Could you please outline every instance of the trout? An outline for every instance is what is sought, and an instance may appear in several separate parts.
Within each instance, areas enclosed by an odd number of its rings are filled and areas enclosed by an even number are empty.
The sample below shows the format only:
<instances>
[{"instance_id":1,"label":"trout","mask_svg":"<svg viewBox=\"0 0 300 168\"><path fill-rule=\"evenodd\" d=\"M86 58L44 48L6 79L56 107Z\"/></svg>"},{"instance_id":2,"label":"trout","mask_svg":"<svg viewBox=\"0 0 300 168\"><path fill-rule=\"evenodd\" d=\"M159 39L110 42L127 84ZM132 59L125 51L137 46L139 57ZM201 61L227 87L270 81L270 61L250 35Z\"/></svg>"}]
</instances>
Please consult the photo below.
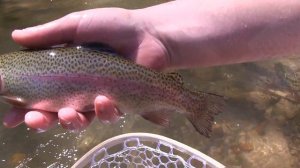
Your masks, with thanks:
<instances>
[{"instance_id":1,"label":"trout","mask_svg":"<svg viewBox=\"0 0 300 168\"><path fill-rule=\"evenodd\" d=\"M175 112L185 115L199 133L209 138L212 127L214 116L221 112L221 108L224 103L223 97L210 93L192 91L184 87L182 80L179 74L158 72L136 64L123 58L112 50L102 47L96 49L90 47L74 46L72 47L60 47L37 50L23 50L6 54L0 56L0 68L1 84L0 96L7 102L18 108L30 110L36 110L52 112L57 112L60 108L67 107L73 108L79 112L87 112L94 111L93 102L97 95L102 95L106 96L113 101L117 108L123 113L133 113L138 114L147 120L160 125L168 125L171 114Z\"/></svg>"}]
</instances>

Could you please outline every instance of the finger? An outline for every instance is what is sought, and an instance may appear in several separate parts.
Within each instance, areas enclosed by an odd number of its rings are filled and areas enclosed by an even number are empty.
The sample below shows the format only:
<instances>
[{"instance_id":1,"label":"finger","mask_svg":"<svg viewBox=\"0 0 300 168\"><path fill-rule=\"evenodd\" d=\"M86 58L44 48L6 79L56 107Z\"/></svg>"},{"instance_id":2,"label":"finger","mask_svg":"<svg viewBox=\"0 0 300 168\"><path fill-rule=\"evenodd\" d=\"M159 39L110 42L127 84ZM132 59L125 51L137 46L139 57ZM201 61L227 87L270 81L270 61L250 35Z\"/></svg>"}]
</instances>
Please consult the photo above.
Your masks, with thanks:
<instances>
[{"instance_id":1,"label":"finger","mask_svg":"<svg viewBox=\"0 0 300 168\"><path fill-rule=\"evenodd\" d=\"M111 100L104 96L97 96L94 103L95 107L95 111L96 115L100 121L104 122L105 123L113 123L119 120L121 114L117 109Z\"/></svg>"},{"instance_id":2,"label":"finger","mask_svg":"<svg viewBox=\"0 0 300 168\"><path fill-rule=\"evenodd\" d=\"M137 32L130 20L130 15L128 10L116 8L104 8L102 9L94 9L72 13L54 21L38 26L28 28L21 30L17 30L13 31L12 36L14 41L26 47L33 48L40 48L67 43L73 43L78 44L94 42L104 43L123 53L129 53L125 51L130 51L137 46Z\"/></svg>"},{"instance_id":3,"label":"finger","mask_svg":"<svg viewBox=\"0 0 300 168\"><path fill-rule=\"evenodd\" d=\"M75 111L74 109L70 108L63 108L59 110L58 115L59 120L62 126L63 127L70 130L80 130L85 128L89 125L92 120L94 116L94 114L93 112L81 113Z\"/></svg>"},{"instance_id":4,"label":"finger","mask_svg":"<svg viewBox=\"0 0 300 168\"><path fill-rule=\"evenodd\" d=\"M48 112L30 111L25 115L25 119L24 120L26 125L29 127L41 132L48 130L50 128L55 125L57 119L57 115L56 113Z\"/></svg>"},{"instance_id":5,"label":"finger","mask_svg":"<svg viewBox=\"0 0 300 168\"><path fill-rule=\"evenodd\" d=\"M24 117L26 113L24 110L13 108L13 109L9 111L11 112L5 114L3 121L4 126L9 128L13 128L19 125L24 122Z\"/></svg>"},{"instance_id":6,"label":"finger","mask_svg":"<svg viewBox=\"0 0 300 168\"><path fill-rule=\"evenodd\" d=\"M12 37L14 41L21 45L31 48L39 48L46 47L59 44L67 43L71 41L73 41L73 37L76 32L76 29L81 16L82 15L78 14L74 13L74 14L66 16L57 20L41 25L24 29L22 30L16 30L12 32Z\"/></svg>"}]
</instances>

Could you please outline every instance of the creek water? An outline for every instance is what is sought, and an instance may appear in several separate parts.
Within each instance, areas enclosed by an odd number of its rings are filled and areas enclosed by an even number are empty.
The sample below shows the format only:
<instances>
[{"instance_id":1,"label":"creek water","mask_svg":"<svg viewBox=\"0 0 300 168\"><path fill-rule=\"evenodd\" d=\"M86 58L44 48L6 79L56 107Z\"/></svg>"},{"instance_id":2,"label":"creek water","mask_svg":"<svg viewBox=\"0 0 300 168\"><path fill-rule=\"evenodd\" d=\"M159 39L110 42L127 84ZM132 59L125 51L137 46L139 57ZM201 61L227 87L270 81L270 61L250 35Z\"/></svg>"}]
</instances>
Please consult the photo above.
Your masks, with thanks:
<instances>
[{"instance_id":1,"label":"creek water","mask_svg":"<svg viewBox=\"0 0 300 168\"><path fill-rule=\"evenodd\" d=\"M223 113L218 116L214 125L212 137L208 139L198 134L187 120L179 116L174 116L170 128L165 128L152 124L138 116L128 115L115 124L107 125L95 121L85 130L81 132L70 132L63 129L58 126L46 132L37 133L29 129L24 125L11 129L0 126L0 167L70 167L79 158L91 148L110 137L124 133L133 132L146 132L159 134L169 137L193 147L210 156L229 167L260 167L264 168L283 167L300 167L300 105L297 99L297 89L285 78L281 74L298 71L300 60L296 58L272 60L262 62L231 65L207 68L202 68L180 71L188 88L194 87L200 90L217 93L227 97L227 104ZM58 1L54 0L48 1L29 0L25 1L11 0L0 0L0 54L21 49L11 39L10 35L12 30L44 23L60 17L71 12L98 7L106 7L141 8L161 3L165 1L145 0L98 0L74 1L70 0ZM0 120L8 111L10 106L0 103ZM279 65L286 68L275 68Z\"/></svg>"}]
</instances>

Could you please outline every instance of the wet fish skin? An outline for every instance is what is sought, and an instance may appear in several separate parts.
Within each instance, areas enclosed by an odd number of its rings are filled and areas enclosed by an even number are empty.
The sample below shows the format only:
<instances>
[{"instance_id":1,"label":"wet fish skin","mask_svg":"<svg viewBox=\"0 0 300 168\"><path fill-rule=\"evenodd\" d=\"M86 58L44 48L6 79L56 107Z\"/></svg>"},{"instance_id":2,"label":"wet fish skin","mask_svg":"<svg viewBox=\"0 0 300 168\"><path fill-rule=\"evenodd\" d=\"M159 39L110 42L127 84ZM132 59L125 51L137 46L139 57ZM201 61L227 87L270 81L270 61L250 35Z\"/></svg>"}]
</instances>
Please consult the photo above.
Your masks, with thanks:
<instances>
[{"instance_id":1,"label":"wet fish skin","mask_svg":"<svg viewBox=\"0 0 300 168\"><path fill-rule=\"evenodd\" d=\"M116 54L106 49L95 49L78 46L76 47L54 48L42 50L27 50L14 52L0 56L1 96L8 102L20 108L31 110L39 110L55 112L64 107L70 107L80 112L94 111L94 108L92 103L97 95L104 95L111 99L122 113L136 113L141 115L146 119L161 125L168 125L170 115L174 112L178 112L184 114L191 122L198 132L208 137L210 134L213 121L215 115L221 112L221 108L224 103L224 97L208 93L190 91L184 87L179 75L160 73L133 63L122 58Z\"/></svg>"}]
</instances>

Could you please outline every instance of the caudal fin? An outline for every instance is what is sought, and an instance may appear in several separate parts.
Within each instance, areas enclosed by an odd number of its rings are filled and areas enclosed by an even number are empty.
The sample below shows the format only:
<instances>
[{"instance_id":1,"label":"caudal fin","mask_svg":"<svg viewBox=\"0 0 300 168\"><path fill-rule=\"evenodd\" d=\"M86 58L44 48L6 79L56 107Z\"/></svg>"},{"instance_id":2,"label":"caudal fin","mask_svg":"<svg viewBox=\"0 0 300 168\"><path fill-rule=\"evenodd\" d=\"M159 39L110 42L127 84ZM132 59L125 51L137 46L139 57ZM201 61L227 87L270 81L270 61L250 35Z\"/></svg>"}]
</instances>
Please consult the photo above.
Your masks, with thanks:
<instances>
[{"instance_id":1,"label":"caudal fin","mask_svg":"<svg viewBox=\"0 0 300 168\"><path fill-rule=\"evenodd\" d=\"M207 137L210 137L214 120L214 116L215 116L221 112L224 106L225 102L224 97L222 96L217 95L208 93L200 92L190 92L187 104L187 111L188 109L187 117L192 124L199 133Z\"/></svg>"}]
</instances>

